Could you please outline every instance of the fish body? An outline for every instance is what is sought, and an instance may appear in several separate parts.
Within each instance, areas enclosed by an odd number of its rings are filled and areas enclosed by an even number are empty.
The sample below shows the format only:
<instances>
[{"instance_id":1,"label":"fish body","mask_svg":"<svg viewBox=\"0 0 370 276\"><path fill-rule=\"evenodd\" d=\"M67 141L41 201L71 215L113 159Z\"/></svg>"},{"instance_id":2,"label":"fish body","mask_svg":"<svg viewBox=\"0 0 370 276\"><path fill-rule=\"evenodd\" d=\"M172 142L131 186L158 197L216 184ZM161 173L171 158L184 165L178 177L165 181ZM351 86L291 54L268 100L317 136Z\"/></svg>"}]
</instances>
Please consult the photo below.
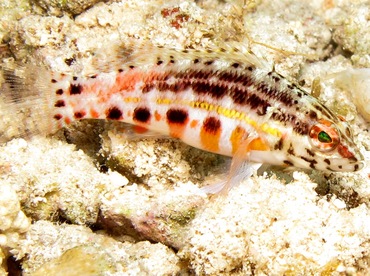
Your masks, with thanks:
<instances>
[{"instance_id":1,"label":"fish body","mask_svg":"<svg viewBox=\"0 0 370 276\"><path fill-rule=\"evenodd\" d=\"M36 85L42 94L45 123L51 131L65 126L76 120L88 118L121 121L177 138L192 146L208 151L228 156L241 156L248 161L329 171L356 171L362 168L362 156L354 142L348 124L305 91L279 74L264 66L251 54L221 49L215 51L171 50L153 46L136 50L123 50L103 66L97 66L96 72L87 76L62 74L53 72L43 75L41 83Z\"/></svg>"}]
</instances>

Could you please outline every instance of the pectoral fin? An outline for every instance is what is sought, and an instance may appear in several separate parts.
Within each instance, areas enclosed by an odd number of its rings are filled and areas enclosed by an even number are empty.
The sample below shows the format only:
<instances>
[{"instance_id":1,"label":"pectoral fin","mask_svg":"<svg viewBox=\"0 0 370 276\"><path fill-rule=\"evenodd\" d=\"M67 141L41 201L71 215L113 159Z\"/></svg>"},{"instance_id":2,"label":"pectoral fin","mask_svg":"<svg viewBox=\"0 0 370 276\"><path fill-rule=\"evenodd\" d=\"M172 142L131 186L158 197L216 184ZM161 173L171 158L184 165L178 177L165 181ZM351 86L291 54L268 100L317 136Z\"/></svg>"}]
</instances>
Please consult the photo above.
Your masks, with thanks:
<instances>
[{"instance_id":1,"label":"pectoral fin","mask_svg":"<svg viewBox=\"0 0 370 276\"><path fill-rule=\"evenodd\" d=\"M254 173L255 173L262 164L258 163L251 162L249 156L251 150L265 151L270 150L265 140L259 137L251 137L241 142L233 156L231 163L229 172L227 178L223 181L203 187L201 190L208 194L220 194L225 195L234 187L240 184L244 180L250 177Z\"/></svg>"}]
</instances>

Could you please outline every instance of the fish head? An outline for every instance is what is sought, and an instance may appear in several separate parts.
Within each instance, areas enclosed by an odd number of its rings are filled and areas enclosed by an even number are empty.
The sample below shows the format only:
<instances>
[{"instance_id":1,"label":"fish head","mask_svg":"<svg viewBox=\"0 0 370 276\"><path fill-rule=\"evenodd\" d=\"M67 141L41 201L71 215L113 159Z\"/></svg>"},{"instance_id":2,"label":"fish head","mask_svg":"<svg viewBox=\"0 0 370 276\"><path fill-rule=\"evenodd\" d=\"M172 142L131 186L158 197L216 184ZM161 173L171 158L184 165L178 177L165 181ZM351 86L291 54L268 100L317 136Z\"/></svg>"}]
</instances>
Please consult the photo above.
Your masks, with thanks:
<instances>
[{"instance_id":1,"label":"fish head","mask_svg":"<svg viewBox=\"0 0 370 276\"><path fill-rule=\"evenodd\" d=\"M353 139L351 128L342 118L334 118L329 119L323 118L311 121L306 135L302 135L297 139L295 139L295 143L291 142L291 147L295 149L286 157L290 163L297 167L310 169L314 169L322 171L347 172L353 172L362 169L364 165L364 158Z\"/></svg>"}]
</instances>

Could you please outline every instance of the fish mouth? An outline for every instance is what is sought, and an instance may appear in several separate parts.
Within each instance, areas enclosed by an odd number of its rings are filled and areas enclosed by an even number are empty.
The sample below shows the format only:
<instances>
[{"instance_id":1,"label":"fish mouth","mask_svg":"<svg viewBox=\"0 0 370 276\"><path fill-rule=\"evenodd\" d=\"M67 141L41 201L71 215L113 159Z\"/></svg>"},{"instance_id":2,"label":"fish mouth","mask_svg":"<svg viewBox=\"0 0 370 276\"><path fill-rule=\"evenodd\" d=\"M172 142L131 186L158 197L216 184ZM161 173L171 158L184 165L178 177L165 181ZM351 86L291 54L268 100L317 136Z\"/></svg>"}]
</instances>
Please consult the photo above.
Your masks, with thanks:
<instances>
[{"instance_id":1,"label":"fish mouth","mask_svg":"<svg viewBox=\"0 0 370 276\"><path fill-rule=\"evenodd\" d=\"M365 158L361 152L357 149L354 155L355 156L353 161L349 163L351 164L350 165L354 166L354 171L358 171L365 167L366 164L365 159Z\"/></svg>"},{"instance_id":2,"label":"fish mouth","mask_svg":"<svg viewBox=\"0 0 370 276\"><path fill-rule=\"evenodd\" d=\"M335 172L355 172L361 170L365 166L365 162L361 159L351 158L352 159L334 158L331 159L326 157L322 158L318 158L318 157L310 159L306 158L291 157L290 160L295 167L307 169L312 169L320 171Z\"/></svg>"},{"instance_id":3,"label":"fish mouth","mask_svg":"<svg viewBox=\"0 0 370 276\"><path fill-rule=\"evenodd\" d=\"M359 161L355 160L357 161L348 162L344 164L342 162L342 164L338 162L337 164L332 164L332 166L330 166L330 170L338 172L355 172L360 170L365 166L365 162L363 161Z\"/></svg>"},{"instance_id":4,"label":"fish mouth","mask_svg":"<svg viewBox=\"0 0 370 276\"><path fill-rule=\"evenodd\" d=\"M362 153L356 148L351 152L345 147L347 150L348 156L343 156L343 152L338 151L343 158L344 159L340 159L336 160L334 158L329 166L331 170L341 172L355 172L361 170L365 165L365 159Z\"/></svg>"}]
</instances>

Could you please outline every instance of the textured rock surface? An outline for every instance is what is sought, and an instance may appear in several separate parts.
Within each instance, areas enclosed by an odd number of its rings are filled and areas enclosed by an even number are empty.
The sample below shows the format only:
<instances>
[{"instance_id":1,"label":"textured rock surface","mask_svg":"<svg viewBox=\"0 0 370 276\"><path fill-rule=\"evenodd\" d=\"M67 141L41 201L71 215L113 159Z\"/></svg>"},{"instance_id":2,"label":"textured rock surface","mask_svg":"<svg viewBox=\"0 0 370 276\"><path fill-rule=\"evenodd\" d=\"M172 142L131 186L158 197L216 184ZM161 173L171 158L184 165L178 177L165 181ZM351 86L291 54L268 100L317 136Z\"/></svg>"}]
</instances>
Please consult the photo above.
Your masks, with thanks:
<instances>
[{"instance_id":1,"label":"textured rock surface","mask_svg":"<svg viewBox=\"0 0 370 276\"><path fill-rule=\"evenodd\" d=\"M56 220L63 219L76 224L92 224L96 222L99 210L100 202L99 197L102 192L127 184L127 179L117 173L101 174L94 165L91 159L81 151L75 151L74 146L58 141L53 141L41 138L28 142L22 139L12 141L2 150L0 154L4 164L8 164L9 170L6 180L17 192L25 212L28 216L35 220Z\"/></svg>"},{"instance_id":2,"label":"textured rock surface","mask_svg":"<svg viewBox=\"0 0 370 276\"><path fill-rule=\"evenodd\" d=\"M76 1L74 0L53 0L49 1L41 0L32 0L49 14L60 16L66 13L73 15L77 15L83 12L95 4L99 2L101 2L101 0L80 0Z\"/></svg>"},{"instance_id":3,"label":"textured rock surface","mask_svg":"<svg viewBox=\"0 0 370 276\"><path fill-rule=\"evenodd\" d=\"M327 15L329 27L330 25L334 29L333 38L343 49L351 52L352 54L351 59L356 66L366 67L370 67L369 35L368 30L370 26L368 15L370 11L370 8L367 1L361 1L355 5L351 5L349 2L329 10Z\"/></svg>"},{"instance_id":4,"label":"textured rock surface","mask_svg":"<svg viewBox=\"0 0 370 276\"><path fill-rule=\"evenodd\" d=\"M369 223L367 219L370 214L365 204L350 210L346 209L346 202L335 197L328 201L325 197L318 200L315 188L306 175L296 172L291 183L283 186L278 179L261 177L252 179L230 192L228 198L219 198L209 203L203 213L195 218L192 224L189 243L184 247L181 253L185 256L190 258L191 265L197 274L217 275L221 273L228 274L237 271L243 274L249 274L253 272L257 274L274 274L278 275L299 273L305 275L324 274L337 269L341 266L348 267L355 265L353 257L358 258L368 255L370 251L364 253L362 245L370 239Z\"/></svg>"},{"instance_id":5,"label":"textured rock surface","mask_svg":"<svg viewBox=\"0 0 370 276\"><path fill-rule=\"evenodd\" d=\"M5 275L6 271L6 265L7 259L11 254L11 250L18 247L19 240L23 237L24 233L29 229L30 225L30 221L25 215L21 209L20 203L17 194L11 185L2 179L0 179L0 248L0 275ZM5 164L0 165L0 170L2 171L11 169Z\"/></svg>"},{"instance_id":6,"label":"textured rock surface","mask_svg":"<svg viewBox=\"0 0 370 276\"><path fill-rule=\"evenodd\" d=\"M154 138L125 140L119 127L102 122L82 121L52 136L15 139L0 147L0 247L1 272L7 271L6 260L10 255L18 257L25 275L70 274L70 269L87 274L109 273L115 275L173 275L177 273L206 275L337 275L344 273L355 275L369 275L370 237L370 222L369 202L370 195L369 166L358 173L283 172L273 167L261 175L252 177L223 197L206 197L199 189L205 180L212 182L224 177L225 158L193 149L174 140ZM314 1L310 2L284 1L131 1L100 2L94 1L44 1L30 2L18 0L0 3L0 55L8 66L18 67L21 62L36 60L59 72L91 73L93 57L99 57L103 63L122 43L146 41L165 47L201 49L226 45L252 50L264 62L289 79L298 82L309 90L314 87L313 94L351 124L356 142L366 158L370 159L369 124L364 101L356 101L366 90L349 77L357 66L368 66L368 4L363 1ZM17 113L0 100L0 128L1 140L20 134L22 125L30 123L27 112ZM82 261L91 264L85 271Z\"/></svg>"},{"instance_id":7,"label":"textured rock surface","mask_svg":"<svg viewBox=\"0 0 370 276\"><path fill-rule=\"evenodd\" d=\"M26 275L133 275L148 274L169 275L180 271L179 259L174 252L163 245L146 242L133 243L117 241L103 234L96 234L86 227L73 225L56 225L46 221L39 221L33 225L27 234L26 238L21 242L18 257L20 258L27 254L26 261L22 264Z\"/></svg>"}]
</instances>

